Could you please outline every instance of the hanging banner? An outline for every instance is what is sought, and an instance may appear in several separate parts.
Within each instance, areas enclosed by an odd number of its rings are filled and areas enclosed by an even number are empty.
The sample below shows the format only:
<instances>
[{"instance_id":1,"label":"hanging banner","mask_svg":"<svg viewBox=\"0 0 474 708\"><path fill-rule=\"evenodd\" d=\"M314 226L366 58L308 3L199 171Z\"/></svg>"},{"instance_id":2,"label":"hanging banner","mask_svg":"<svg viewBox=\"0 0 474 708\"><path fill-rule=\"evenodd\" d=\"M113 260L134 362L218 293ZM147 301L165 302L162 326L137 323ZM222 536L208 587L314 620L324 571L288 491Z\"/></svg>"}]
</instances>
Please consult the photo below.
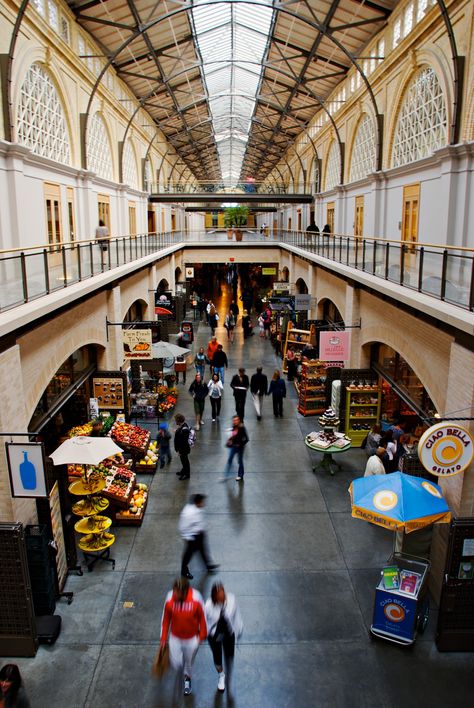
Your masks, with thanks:
<instances>
[{"instance_id":1,"label":"hanging banner","mask_svg":"<svg viewBox=\"0 0 474 708\"><path fill-rule=\"evenodd\" d=\"M167 315L176 318L175 309L175 301L171 291L167 291L161 292L155 291L155 315L165 316Z\"/></svg>"},{"instance_id":2,"label":"hanging banner","mask_svg":"<svg viewBox=\"0 0 474 708\"><path fill-rule=\"evenodd\" d=\"M474 442L469 432L464 428L455 423L441 422L429 428L421 437L418 444L418 455L421 462L427 471L440 477L453 476L460 473L468 467L473 459L474 449Z\"/></svg>"},{"instance_id":3,"label":"hanging banner","mask_svg":"<svg viewBox=\"0 0 474 708\"><path fill-rule=\"evenodd\" d=\"M322 361L348 361L350 357L351 333L347 332L321 331L319 335L319 343L320 347L319 358Z\"/></svg>"},{"instance_id":4,"label":"hanging banner","mask_svg":"<svg viewBox=\"0 0 474 708\"><path fill-rule=\"evenodd\" d=\"M11 489L13 497L23 497L30 498L49 497L46 490L45 471L45 460L44 447L42 443L23 442L25 443L6 443L6 450L10 479Z\"/></svg>"},{"instance_id":5,"label":"hanging banner","mask_svg":"<svg viewBox=\"0 0 474 708\"><path fill-rule=\"evenodd\" d=\"M152 359L152 334L151 329L128 329L123 331L124 357L125 360L146 359Z\"/></svg>"}]
</instances>

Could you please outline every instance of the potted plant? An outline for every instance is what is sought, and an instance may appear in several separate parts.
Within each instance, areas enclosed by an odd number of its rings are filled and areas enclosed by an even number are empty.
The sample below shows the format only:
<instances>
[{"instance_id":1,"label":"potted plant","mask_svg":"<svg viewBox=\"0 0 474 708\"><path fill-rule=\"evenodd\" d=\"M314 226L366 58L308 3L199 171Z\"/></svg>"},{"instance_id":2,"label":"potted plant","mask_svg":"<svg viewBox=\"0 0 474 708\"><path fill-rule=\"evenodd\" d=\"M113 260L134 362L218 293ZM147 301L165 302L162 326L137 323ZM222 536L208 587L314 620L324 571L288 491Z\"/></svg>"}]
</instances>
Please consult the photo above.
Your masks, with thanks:
<instances>
[{"instance_id":1,"label":"potted plant","mask_svg":"<svg viewBox=\"0 0 474 708\"><path fill-rule=\"evenodd\" d=\"M227 207L225 211L225 223L231 223L235 229L236 241L242 241L243 234L240 227L246 225L248 217L249 211L248 207L242 205L238 205L233 207Z\"/></svg>"},{"instance_id":2,"label":"potted plant","mask_svg":"<svg viewBox=\"0 0 474 708\"><path fill-rule=\"evenodd\" d=\"M227 236L229 240L232 240L233 234L233 227L234 225L232 221L231 214L228 213L229 209L228 207L224 212L224 226L226 227L227 231Z\"/></svg>"}]
</instances>

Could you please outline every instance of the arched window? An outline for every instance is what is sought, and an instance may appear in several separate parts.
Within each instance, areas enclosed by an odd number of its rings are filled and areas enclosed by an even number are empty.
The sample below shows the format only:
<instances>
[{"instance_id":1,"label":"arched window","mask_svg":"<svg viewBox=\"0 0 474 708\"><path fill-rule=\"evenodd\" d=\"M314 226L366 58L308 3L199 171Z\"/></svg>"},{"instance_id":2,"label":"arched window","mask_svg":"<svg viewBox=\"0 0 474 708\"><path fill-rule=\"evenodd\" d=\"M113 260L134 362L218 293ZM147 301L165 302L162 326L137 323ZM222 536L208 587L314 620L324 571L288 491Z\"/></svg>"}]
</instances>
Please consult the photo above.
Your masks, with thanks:
<instances>
[{"instance_id":1,"label":"arched window","mask_svg":"<svg viewBox=\"0 0 474 708\"><path fill-rule=\"evenodd\" d=\"M340 158L339 147L336 141L333 141L327 158L325 190L327 191L333 189L336 185L340 183Z\"/></svg>"},{"instance_id":2,"label":"arched window","mask_svg":"<svg viewBox=\"0 0 474 708\"><path fill-rule=\"evenodd\" d=\"M113 180L113 170L111 152L111 148L104 121L100 114L96 113L90 122L87 135L87 152L88 168L104 179Z\"/></svg>"},{"instance_id":3,"label":"arched window","mask_svg":"<svg viewBox=\"0 0 474 708\"><path fill-rule=\"evenodd\" d=\"M375 167L376 148L374 123L370 116L364 115L360 122L355 136L351 159L350 174L349 180L350 182L365 178L370 173L374 171Z\"/></svg>"},{"instance_id":4,"label":"arched window","mask_svg":"<svg viewBox=\"0 0 474 708\"><path fill-rule=\"evenodd\" d=\"M137 167L133 147L130 139L128 139L124 147L123 154L123 159L122 163L123 167L123 173L122 178L124 183L134 188L138 188L138 178Z\"/></svg>"},{"instance_id":5,"label":"arched window","mask_svg":"<svg viewBox=\"0 0 474 708\"><path fill-rule=\"evenodd\" d=\"M18 142L31 149L34 153L65 164L70 164L71 159L69 137L64 112L56 88L45 70L38 64L32 64L29 68L21 87L17 113L17 136Z\"/></svg>"},{"instance_id":6,"label":"arched window","mask_svg":"<svg viewBox=\"0 0 474 708\"><path fill-rule=\"evenodd\" d=\"M435 72L431 67L426 67L417 74L409 85L401 107L395 131L392 155L392 166L396 167L430 156L434 151L447 143L447 124L446 107L441 85Z\"/></svg>"}]
</instances>

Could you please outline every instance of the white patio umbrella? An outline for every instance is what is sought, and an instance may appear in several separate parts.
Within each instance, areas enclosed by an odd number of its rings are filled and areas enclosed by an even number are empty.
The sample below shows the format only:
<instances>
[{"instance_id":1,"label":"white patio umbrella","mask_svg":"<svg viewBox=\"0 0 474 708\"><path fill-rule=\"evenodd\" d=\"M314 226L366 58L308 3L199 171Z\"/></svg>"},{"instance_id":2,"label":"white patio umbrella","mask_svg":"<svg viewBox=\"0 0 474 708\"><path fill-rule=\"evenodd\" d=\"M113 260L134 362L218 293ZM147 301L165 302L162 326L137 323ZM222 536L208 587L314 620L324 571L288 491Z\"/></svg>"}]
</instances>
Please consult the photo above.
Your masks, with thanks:
<instances>
[{"instance_id":1,"label":"white patio umbrella","mask_svg":"<svg viewBox=\"0 0 474 708\"><path fill-rule=\"evenodd\" d=\"M189 353L191 350L183 348L175 344L168 342L164 341L160 341L152 345L153 358L161 359L170 358L174 358L179 356L183 356Z\"/></svg>"},{"instance_id":2,"label":"white patio umbrella","mask_svg":"<svg viewBox=\"0 0 474 708\"><path fill-rule=\"evenodd\" d=\"M101 437L97 438L84 436L77 436L69 439L62 443L50 456L53 461L54 465L72 464L97 465L103 460L124 451L109 437Z\"/></svg>"}]
</instances>

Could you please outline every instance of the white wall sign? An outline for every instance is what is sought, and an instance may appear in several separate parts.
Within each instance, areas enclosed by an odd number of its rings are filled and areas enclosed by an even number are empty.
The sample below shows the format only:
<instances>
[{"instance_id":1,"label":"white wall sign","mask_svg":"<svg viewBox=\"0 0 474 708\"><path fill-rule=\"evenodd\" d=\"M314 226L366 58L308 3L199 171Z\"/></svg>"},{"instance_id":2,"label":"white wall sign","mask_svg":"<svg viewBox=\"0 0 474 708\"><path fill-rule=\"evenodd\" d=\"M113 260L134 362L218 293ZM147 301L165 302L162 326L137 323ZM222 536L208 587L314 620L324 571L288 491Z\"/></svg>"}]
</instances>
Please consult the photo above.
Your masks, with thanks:
<instances>
[{"instance_id":1,"label":"white wall sign","mask_svg":"<svg viewBox=\"0 0 474 708\"><path fill-rule=\"evenodd\" d=\"M194 267L186 267L185 270L185 276L187 279L190 278L194 278Z\"/></svg>"},{"instance_id":2,"label":"white wall sign","mask_svg":"<svg viewBox=\"0 0 474 708\"><path fill-rule=\"evenodd\" d=\"M469 432L459 425L446 422L441 422L429 428L422 436L418 444L418 456L425 469L431 473L441 477L452 476L458 474L467 468L473 459L474 449L474 442Z\"/></svg>"},{"instance_id":3,"label":"white wall sign","mask_svg":"<svg viewBox=\"0 0 474 708\"><path fill-rule=\"evenodd\" d=\"M128 329L123 331L124 355L124 360L141 359L152 359L152 334L151 329Z\"/></svg>"},{"instance_id":4,"label":"white wall sign","mask_svg":"<svg viewBox=\"0 0 474 708\"><path fill-rule=\"evenodd\" d=\"M11 490L13 497L25 497L29 498L44 497L48 496L46 489L45 472L45 460L44 447L42 443L24 442L26 443L6 443L6 452L10 477Z\"/></svg>"}]
</instances>

